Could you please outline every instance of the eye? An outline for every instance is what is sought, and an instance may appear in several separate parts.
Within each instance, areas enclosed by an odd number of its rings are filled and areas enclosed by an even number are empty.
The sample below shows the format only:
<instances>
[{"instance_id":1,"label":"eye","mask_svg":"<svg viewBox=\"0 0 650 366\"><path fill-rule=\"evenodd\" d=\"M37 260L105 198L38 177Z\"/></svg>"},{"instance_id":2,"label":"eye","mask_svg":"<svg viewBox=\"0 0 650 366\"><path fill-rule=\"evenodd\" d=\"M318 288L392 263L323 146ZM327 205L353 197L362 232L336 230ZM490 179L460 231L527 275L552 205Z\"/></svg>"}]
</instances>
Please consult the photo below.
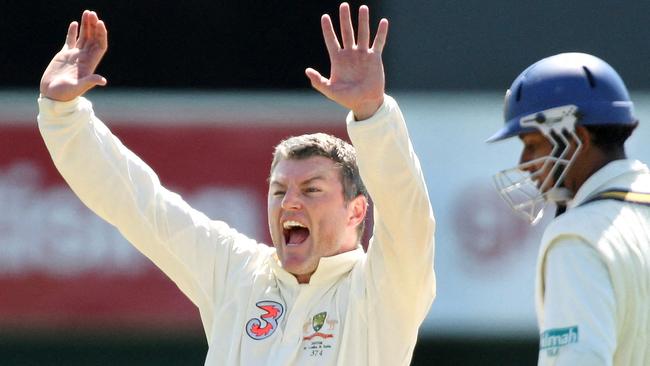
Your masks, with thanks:
<instances>
[{"instance_id":1,"label":"eye","mask_svg":"<svg viewBox=\"0 0 650 366\"><path fill-rule=\"evenodd\" d=\"M534 151L539 145L540 144L534 141L525 141L524 144L524 149L528 151Z\"/></svg>"},{"instance_id":2,"label":"eye","mask_svg":"<svg viewBox=\"0 0 650 366\"><path fill-rule=\"evenodd\" d=\"M277 190L272 192L272 196L283 196L285 193L286 192L281 190Z\"/></svg>"},{"instance_id":3,"label":"eye","mask_svg":"<svg viewBox=\"0 0 650 366\"><path fill-rule=\"evenodd\" d=\"M315 193L323 191L319 188L315 187L307 187L305 190L306 193Z\"/></svg>"}]
</instances>

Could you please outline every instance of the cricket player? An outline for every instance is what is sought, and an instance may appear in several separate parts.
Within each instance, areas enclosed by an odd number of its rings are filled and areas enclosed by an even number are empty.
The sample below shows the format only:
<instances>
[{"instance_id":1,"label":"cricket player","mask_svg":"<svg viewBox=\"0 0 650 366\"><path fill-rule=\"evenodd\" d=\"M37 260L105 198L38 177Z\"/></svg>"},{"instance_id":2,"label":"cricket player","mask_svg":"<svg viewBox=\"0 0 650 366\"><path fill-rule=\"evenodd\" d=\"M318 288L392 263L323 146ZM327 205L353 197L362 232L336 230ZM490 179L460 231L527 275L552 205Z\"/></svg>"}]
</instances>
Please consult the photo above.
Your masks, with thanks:
<instances>
[{"instance_id":1,"label":"cricket player","mask_svg":"<svg viewBox=\"0 0 650 366\"><path fill-rule=\"evenodd\" d=\"M339 5L341 37L339 41L328 14L322 17L321 26L332 66L328 79L312 68L305 71L314 88L350 111L346 124L353 146L333 136L318 133L289 138L276 147L270 172L268 196L268 221L273 247L256 242L220 221L214 221L189 206L180 196L165 189L153 171L110 132L94 113L90 101L81 96L89 89L108 82L94 72L107 48L107 29L94 11L84 11L80 26L75 22L70 23L64 47L52 60L41 79L38 120L40 130L54 163L72 189L89 208L117 228L138 249L168 275L199 309L209 347L205 365L409 365L419 329L436 294L433 264L435 222L420 165L412 147L401 112L395 101L384 93L384 74L381 56L386 40L389 23L383 18L371 44L368 6L359 7L358 32L353 29L349 4ZM360 244L370 194L374 202L374 231L366 254ZM206 157L205 166L219 162L213 157Z\"/></svg>"},{"instance_id":2,"label":"cricket player","mask_svg":"<svg viewBox=\"0 0 650 366\"><path fill-rule=\"evenodd\" d=\"M595 366L604 365L650 365L650 172L646 164L626 157L624 143L638 125L628 92L621 78L611 66L599 58L584 53L564 53L540 60L522 72L514 81L505 97L505 126L487 141L497 141L516 136L523 142L523 148L518 167L500 172L495 178L499 192L512 208L532 222L538 221L547 203L556 203L557 215L544 232L537 261L536 304L540 335L539 365Z\"/></svg>"}]
</instances>

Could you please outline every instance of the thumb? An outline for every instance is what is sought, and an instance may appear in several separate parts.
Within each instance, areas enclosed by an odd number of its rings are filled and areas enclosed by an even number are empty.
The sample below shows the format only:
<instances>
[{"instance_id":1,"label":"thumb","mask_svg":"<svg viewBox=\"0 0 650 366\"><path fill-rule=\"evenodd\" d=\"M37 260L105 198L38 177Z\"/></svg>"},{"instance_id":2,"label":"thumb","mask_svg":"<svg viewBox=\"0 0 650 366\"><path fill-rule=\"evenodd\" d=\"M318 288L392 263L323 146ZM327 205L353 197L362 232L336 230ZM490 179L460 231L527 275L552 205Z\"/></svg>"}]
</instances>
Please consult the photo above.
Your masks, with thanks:
<instances>
[{"instance_id":1,"label":"thumb","mask_svg":"<svg viewBox=\"0 0 650 366\"><path fill-rule=\"evenodd\" d=\"M313 88L322 93L326 95L326 90L329 85L329 80L321 75L319 72L312 68L308 68L304 71L306 75L309 79Z\"/></svg>"},{"instance_id":2,"label":"thumb","mask_svg":"<svg viewBox=\"0 0 650 366\"><path fill-rule=\"evenodd\" d=\"M87 91L88 90L96 86L104 86L107 84L107 80L102 76L97 74L93 74L85 77L79 80L79 82L83 87L83 89Z\"/></svg>"}]
</instances>

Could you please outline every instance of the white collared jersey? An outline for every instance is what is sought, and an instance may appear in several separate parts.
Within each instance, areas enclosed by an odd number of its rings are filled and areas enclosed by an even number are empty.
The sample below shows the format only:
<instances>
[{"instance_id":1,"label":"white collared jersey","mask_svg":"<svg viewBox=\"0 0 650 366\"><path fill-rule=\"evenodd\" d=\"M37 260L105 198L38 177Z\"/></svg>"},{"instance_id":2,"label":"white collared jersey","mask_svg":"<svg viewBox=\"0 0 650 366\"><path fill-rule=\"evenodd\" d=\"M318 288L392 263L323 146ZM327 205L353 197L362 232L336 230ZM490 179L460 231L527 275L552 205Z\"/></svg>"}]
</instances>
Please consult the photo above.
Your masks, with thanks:
<instances>
[{"instance_id":1,"label":"white collared jersey","mask_svg":"<svg viewBox=\"0 0 650 366\"><path fill-rule=\"evenodd\" d=\"M198 307L209 347L205 365L409 365L419 328L435 296L435 279L433 269L434 235L434 219L420 166L411 144L402 115L395 101L386 95L385 102L372 118L356 122L350 113L347 119L348 133L357 151L361 175L374 203L374 229L368 252L359 249L321 260L309 284L300 284L280 266L274 249L244 236L223 222L212 220L189 206L180 196L165 189L153 171L121 143L94 114L91 103L83 97L63 103L40 98L39 127L55 165L80 199L97 214L120 230L125 237L174 281L185 295Z\"/></svg>"},{"instance_id":2,"label":"white collared jersey","mask_svg":"<svg viewBox=\"0 0 650 366\"><path fill-rule=\"evenodd\" d=\"M614 189L650 194L650 172L647 166L638 161L619 160L610 163L591 176L581 187L565 213L556 218L545 231L538 256L536 302L540 331L539 365L650 365L650 262L650 205L613 199L591 200L598 193Z\"/></svg>"}]
</instances>

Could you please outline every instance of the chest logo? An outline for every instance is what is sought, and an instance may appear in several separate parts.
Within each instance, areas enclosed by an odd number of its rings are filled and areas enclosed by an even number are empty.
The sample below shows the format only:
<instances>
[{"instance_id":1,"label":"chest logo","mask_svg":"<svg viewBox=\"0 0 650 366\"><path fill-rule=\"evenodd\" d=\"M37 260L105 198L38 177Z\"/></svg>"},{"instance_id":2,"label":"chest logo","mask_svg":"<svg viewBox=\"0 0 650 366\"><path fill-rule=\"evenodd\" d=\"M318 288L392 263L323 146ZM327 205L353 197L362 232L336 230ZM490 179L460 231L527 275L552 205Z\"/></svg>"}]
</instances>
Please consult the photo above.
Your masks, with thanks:
<instances>
[{"instance_id":1,"label":"chest logo","mask_svg":"<svg viewBox=\"0 0 650 366\"><path fill-rule=\"evenodd\" d=\"M312 317L311 321L305 322L303 326L303 350L308 357L324 357L328 351L335 347L336 343L334 339L335 334L339 321L328 317L328 312L320 312Z\"/></svg>"},{"instance_id":2,"label":"chest logo","mask_svg":"<svg viewBox=\"0 0 650 366\"><path fill-rule=\"evenodd\" d=\"M273 334L277 328L279 319L281 318L284 312L283 304L273 301L261 301L256 303L256 306L265 312L258 318L251 318L246 324L246 332L253 340L261 340L266 338Z\"/></svg>"},{"instance_id":3,"label":"chest logo","mask_svg":"<svg viewBox=\"0 0 650 366\"><path fill-rule=\"evenodd\" d=\"M303 341L309 341L316 337L319 337L323 339L331 338L335 335L328 333L320 332L326 322L328 325L328 330L333 330L338 321L334 320L327 320L327 312L322 312L317 314L312 317L311 326L314 333L310 335L307 334L303 336ZM308 332L309 323L306 323L303 332Z\"/></svg>"}]
</instances>

